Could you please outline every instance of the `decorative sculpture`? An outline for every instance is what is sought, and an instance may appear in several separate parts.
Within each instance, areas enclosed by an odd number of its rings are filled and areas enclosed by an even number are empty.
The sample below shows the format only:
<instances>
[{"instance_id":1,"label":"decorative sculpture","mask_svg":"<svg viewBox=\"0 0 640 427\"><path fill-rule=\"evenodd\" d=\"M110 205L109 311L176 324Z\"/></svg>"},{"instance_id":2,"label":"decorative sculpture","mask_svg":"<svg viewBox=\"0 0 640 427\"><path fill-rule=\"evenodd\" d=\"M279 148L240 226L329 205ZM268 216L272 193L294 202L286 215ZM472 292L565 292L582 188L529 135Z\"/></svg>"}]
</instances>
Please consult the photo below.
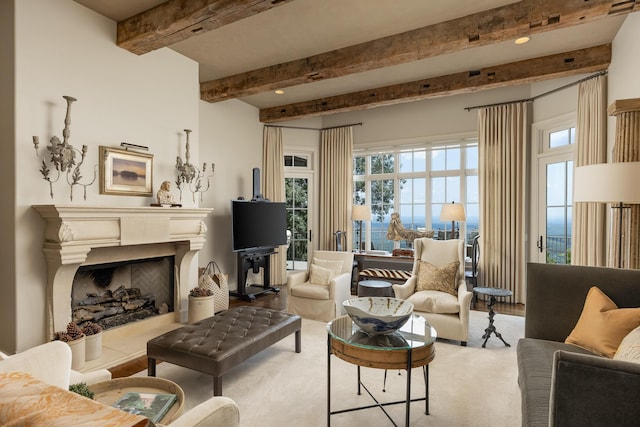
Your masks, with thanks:
<instances>
[{"instance_id":1,"label":"decorative sculpture","mask_svg":"<svg viewBox=\"0 0 640 427\"><path fill-rule=\"evenodd\" d=\"M430 238L434 236L434 231L432 230L422 232L405 228L402 223L400 219L400 215L397 213L391 213L391 220L388 227L387 234L387 239L392 240L407 240L412 241L417 238L427 237Z\"/></svg>"},{"instance_id":2,"label":"decorative sculpture","mask_svg":"<svg viewBox=\"0 0 640 427\"><path fill-rule=\"evenodd\" d=\"M164 181L161 186L157 193L157 203L161 205L175 205L176 203L173 196L170 191L170 187L171 185L170 181Z\"/></svg>"},{"instance_id":3,"label":"decorative sculpture","mask_svg":"<svg viewBox=\"0 0 640 427\"><path fill-rule=\"evenodd\" d=\"M176 163L176 167L178 174L176 181L177 188L180 190L180 201L182 201L182 190L185 185L192 193L194 203L195 201L195 194L200 192L200 201L202 201L202 193L206 192L210 186L210 178L214 175L215 164L211 162L211 172L207 174L207 164L203 163L201 170L190 163L190 153L189 136L192 130L188 129L184 129L186 136L185 162L178 155ZM206 179L206 187L204 182Z\"/></svg>"},{"instance_id":4,"label":"decorative sculpture","mask_svg":"<svg viewBox=\"0 0 640 427\"><path fill-rule=\"evenodd\" d=\"M70 200L73 201L73 187L80 184L84 189L84 198L86 201L86 188L95 182L97 175L97 165L94 166L94 176L90 183L81 183L82 176L80 170L86 156L87 150L87 145L83 145L80 152L69 143L71 121L70 116L71 105L76 99L69 96L63 96L67 103L66 115L64 122L65 126L62 132L63 136L62 143L57 136L53 136L50 140L50 145L46 147L50 154L49 162L43 155L40 171L43 176L43 179L49 182L51 199L53 196L53 183L58 181L62 173L66 173L67 182L70 186ZM39 144L39 136L33 136L33 142L37 157L38 156ZM50 166L52 166L56 169L56 178L52 178ZM76 156L79 152L81 156L80 162L76 163Z\"/></svg>"}]
</instances>

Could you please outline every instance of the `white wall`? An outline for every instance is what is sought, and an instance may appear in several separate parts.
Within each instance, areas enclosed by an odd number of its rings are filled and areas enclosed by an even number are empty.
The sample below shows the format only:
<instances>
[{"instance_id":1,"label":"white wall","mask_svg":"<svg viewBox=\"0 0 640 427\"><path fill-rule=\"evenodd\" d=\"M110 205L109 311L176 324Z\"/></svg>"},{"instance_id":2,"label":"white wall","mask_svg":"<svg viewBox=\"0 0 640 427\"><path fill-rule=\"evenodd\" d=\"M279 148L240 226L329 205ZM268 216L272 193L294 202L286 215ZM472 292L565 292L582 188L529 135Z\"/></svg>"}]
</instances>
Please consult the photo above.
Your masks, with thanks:
<instances>
[{"instance_id":1,"label":"white wall","mask_svg":"<svg viewBox=\"0 0 640 427\"><path fill-rule=\"evenodd\" d=\"M215 209L207 220L208 240L199 256L199 264L202 268L211 260L215 260L225 274L229 274L229 289L237 289L236 270L236 258L231 246L231 216L230 207L231 201L241 196L250 200L254 194L252 188L253 182L252 173L253 167L262 168L262 126L258 118L258 109L238 100L232 100L218 103L200 102L200 161L214 162L216 166L210 190L204 193L201 206Z\"/></svg>"},{"instance_id":2,"label":"white wall","mask_svg":"<svg viewBox=\"0 0 640 427\"><path fill-rule=\"evenodd\" d=\"M198 64L168 49L162 49L139 57L114 45L116 24L70 0L15 0L16 16L15 102L16 114L14 143L18 168L15 181L16 199L15 230L18 237L15 249L17 256L15 264L17 301L16 323L8 331L4 328L0 340L0 347L12 351L24 349L45 341L45 310L46 266L42 253L43 221L30 206L36 204L147 206L156 198L100 195L98 181L87 188L87 201L83 200L81 188L75 188L73 201L69 201L69 186L63 183L64 177L54 186L54 199L49 198L49 187L39 173L39 162L34 153L32 134L40 137L42 153L51 136L62 137L66 104L62 96L69 95L78 99L71 109L70 143L79 149L84 144L88 145L88 155L83 168L84 182L92 176L93 165L98 163L98 146L118 146L123 141L149 146L149 152L154 154L154 193L161 180L175 180L174 164L178 153L184 155L184 128L192 128L192 160L198 164L199 110ZM0 302L0 311L4 312L15 302L4 298ZM184 199L185 206L194 206L189 197Z\"/></svg>"}]
</instances>

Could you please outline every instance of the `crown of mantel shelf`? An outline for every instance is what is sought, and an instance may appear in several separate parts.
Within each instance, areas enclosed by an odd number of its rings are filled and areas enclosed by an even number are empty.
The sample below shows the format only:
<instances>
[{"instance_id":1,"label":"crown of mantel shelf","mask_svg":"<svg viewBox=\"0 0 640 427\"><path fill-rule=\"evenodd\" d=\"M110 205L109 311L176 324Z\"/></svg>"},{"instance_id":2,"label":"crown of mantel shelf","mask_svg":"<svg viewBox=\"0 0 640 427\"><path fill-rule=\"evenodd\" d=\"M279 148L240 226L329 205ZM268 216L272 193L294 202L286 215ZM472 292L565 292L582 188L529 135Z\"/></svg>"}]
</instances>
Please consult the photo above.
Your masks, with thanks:
<instances>
[{"instance_id":1,"label":"crown of mantel shelf","mask_svg":"<svg viewBox=\"0 0 640 427\"><path fill-rule=\"evenodd\" d=\"M214 209L204 208L126 207L55 205L33 205L32 208L37 211L46 223L44 248L48 249L83 246L91 248L186 241L190 241L197 246L203 244L207 229L204 220Z\"/></svg>"}]
</instances>

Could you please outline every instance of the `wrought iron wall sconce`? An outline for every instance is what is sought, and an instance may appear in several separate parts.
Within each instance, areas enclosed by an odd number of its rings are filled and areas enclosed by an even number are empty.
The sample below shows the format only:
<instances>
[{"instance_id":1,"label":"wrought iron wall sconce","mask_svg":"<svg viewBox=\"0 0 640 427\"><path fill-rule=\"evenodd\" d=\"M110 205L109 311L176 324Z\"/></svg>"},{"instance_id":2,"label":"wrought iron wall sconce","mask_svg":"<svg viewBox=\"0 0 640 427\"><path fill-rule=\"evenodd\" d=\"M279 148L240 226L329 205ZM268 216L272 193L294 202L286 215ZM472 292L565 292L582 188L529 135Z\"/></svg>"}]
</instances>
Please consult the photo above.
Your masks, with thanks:
<instances>
[{"instance_id":1,"label":"wrought iron wall sconce","mask_svg":"<svg viewBox=\"0 0 640 427\"><path fill-rule=\"evenodd\" d=\"M40 171L43 176L43 179L49 182L51 199L53 199L53 184L59 180L61 175L65 173L67 182L70 187L70 200L73 201L73 187L80 184L84 190L84 200L86 200L86 188L95 182L97 175L97 165L94 166L94 175L92 180L87 183L80 182L83 177L80 169L84 162L87 151L87 145L83 145L81 151L73 147L69 142L71 121L70 116L71 105L76 99L69 96L63 96L67 103L66 114L64 122L64 128L62 132L63 138L62 142L57 136L52 136L47 147L49 158L47 159L46 153L42 156L38 155L39 145L39 136L33 136L33 142L37 157L41 159L41 166ZM75 161L78 154L80 155L80 162ZM52 176L55 172L55 178Z\"/></svg>"},{"instance_id":2,"label":"wrought iron wall sconce","mask_svg":"<svg viewBox=\"0 0 640 427\"><path fill-rule=\"evenodd\" d=\"M183 161L179 155L176 161L176 169L178 173L176 180L176 185L180 192L180 201L182 201L182 191L185 187L192 192L193 201L195 202L196 194L200 192L200 200L202 203L202 193L206 192L210 187L210 180L214 174L215 164L211 162L211 171L207 172L207 163L203 163L201 169L190 163L190 151L189 136L192 130L188 129L184 129L186 136L185 161Z\"/></svg>"}]
</instances>

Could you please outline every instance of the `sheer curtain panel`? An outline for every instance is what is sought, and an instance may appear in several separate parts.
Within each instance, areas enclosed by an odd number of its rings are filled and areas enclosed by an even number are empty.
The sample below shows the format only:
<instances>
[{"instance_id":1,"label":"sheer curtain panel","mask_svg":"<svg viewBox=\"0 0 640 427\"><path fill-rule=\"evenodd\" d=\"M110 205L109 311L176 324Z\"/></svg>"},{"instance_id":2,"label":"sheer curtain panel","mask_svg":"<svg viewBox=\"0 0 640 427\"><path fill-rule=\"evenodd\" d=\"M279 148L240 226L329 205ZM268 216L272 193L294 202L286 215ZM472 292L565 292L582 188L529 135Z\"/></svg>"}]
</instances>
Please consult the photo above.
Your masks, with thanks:
<instances>
[{"instance_id":1,"label":"sheer curtain panel","mask_svg":"<svg viewBox=\"0 0 640 427\"><path fill-rule=\"evenodd\" d=\"M602 75L580 83L578 87L578 99L576 137L574 152L574 167L597 164L606 162L607 128L607 113L606 76ZM606 204L600 203L574 203L573 208L572 245L571 264L575 265L606 266Z\"/></svg>"},{"instance_id":2,"label":"sheer curtain panel","mask_svg":"<svg viewBox=\"0 0 640 427\"><path fill-rule=\"evenodd\" d=\"M263 177L261 185L264 197L273 202L285 202L284 157L284 151L282 137L282 129L274 127L263 127L263 158L262 173ZM276 254L270 256L270 280L272 286L279 285L286 283L287 278L286 265L286 253L287 247L284 245L278 248Z\"/></svg>"},{"instance_id":3,"label":"sheer curtain panel","mask_svg":"<svg viewBox=\"0 0 640 427\"><path fill-rule=\"evenodd\" d=\"M524 303L526 211L527 149L530 131L530 103L520 102L479 109L478 118L480 216L480 245L482 252L480 259L480 282L487 286L508 289L513 292L513 302Z\"/></svg>"},{"instance_id":4,"label":"sheer curtain panel","mask_svg":"<svg viewBox=\"0 0 640 427\"><path fill-rule=\"evenodd\" d=\"M350 221L351 213L353 186L353 126L342 127L322 130L320 134L321 141L320 146L320 172L319 176L320 206L319 216L320 220L319 231L317 238L318 242L318 249L332 251L334 232L338 230L347 230L347 252L352 249L352 240L353 233Z\"/></svg>"}]
</instances>

